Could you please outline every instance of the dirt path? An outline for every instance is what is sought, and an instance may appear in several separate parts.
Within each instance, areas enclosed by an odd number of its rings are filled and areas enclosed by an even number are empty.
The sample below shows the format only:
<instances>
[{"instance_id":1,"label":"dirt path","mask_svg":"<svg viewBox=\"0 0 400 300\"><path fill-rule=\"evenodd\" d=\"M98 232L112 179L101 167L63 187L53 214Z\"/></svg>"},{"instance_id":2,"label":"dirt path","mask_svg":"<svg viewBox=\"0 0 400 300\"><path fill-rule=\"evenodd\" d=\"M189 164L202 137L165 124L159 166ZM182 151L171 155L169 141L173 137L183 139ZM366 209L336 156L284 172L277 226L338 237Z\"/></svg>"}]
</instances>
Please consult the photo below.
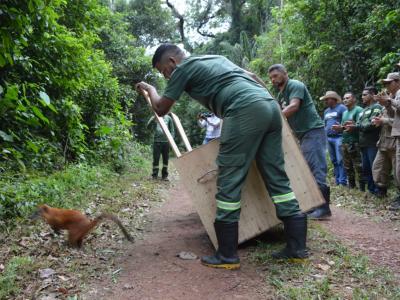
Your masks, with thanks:
<instances>
[{"instance_id":1,"label":"dirt path","mask_svg":"<svg viewBox=\"0 0 400 300\"><path fill-rule=\"evenodd\" d=\"M86 294L81 297L85 299L185 299L272 299L274 294L260 274L246 260L246 250L240 250L242 265L241 271L229 271L212 269L202 266L198 260L183 260L175 256L182 251L189 251L199 256L212 253L213 249L197 214L192 206L189 198L178 185L171 188L167 200L162 206L151 213L149 226L144 234L143 240L137 241L128 254L115 263L124 267L116 284L111 284L107 282L98 283L90 288Z\"/></svg>"},{"instance_id":2,"label":"dirt path","mask_svg":"<svg viewBox=\"0 0 400 300\"><path fill-rule=\"evenodd\" d=\"M372 262L377 265L387 267L391 269L398 279L400 279L399 267L400 265L400 226L388 221L376 223L372 221L367 217L363 218L353 213L340 208L332 207L333 215L329 221L319 222L348 246L369 256Z\"/></svg>"},{"instance_id":3,"label":"dirt path","mask_svg":"<svg viewBox=\"0 0 400 300\"><path fill-rule=\"evenodd\" d=\"M117 282L113 284L109 280L101 282L89 287L88 291L81 299L186 299L274 299L274 290L257 270L257 268L246 260L246 248L239 250L242 262L242 267L240 271L233 271L217 270L204 267L197 260L181 260L176 255L182 251L188 251L200 256L213 252L212 246L188 196L179 185L171 187L162 206L153 210L149 217L150 221L145 229L142 240L138 240L125 256L119 258L115 263L123 267ZM325 227L344 242L348 246L369 256L374 263L392 269L395 275L400 279L398 268L400 264L400 228L396 229L396 225L390 222L376 223L339 208L333 208L333 216L329 221L319 222Z\"/></svg>"}]
</instances>

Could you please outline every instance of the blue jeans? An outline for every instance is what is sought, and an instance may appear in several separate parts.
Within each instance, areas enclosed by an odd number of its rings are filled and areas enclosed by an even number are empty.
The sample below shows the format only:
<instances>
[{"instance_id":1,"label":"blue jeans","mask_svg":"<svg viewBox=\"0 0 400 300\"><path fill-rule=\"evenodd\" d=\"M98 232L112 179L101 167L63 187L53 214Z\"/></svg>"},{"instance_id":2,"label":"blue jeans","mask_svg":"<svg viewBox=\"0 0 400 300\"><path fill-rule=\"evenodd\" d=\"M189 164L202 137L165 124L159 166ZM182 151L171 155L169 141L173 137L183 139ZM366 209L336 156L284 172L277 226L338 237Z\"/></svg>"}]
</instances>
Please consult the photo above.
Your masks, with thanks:
<instances>
[{"instance_id":1,"label":"blue jeans","mask_svg":"<svg viewBox=\"0 0 400 300\"><path fill-rule=\"evenodd\" d=\"M211 141L217 138L214 137L212 138L205 137L202 144L205 145L203 144L207 144Z\"/></svg>"},{"instance_id":2,"label":"blue jeans","mask_svg":"<svg viewBox=\"0 0 400 300\"><path fill-rule=\"evenodd\" d=\"M367 182L368 188L368 189L371 193L375 193L379 190L378 189L373 180L372 171L372 166L378 150L377 147L359 147L361 148L362 160L362 166L364 181Z\"/></svg>"},{"instance_id":3,"label":"blue jeans","mask_svg":"<svg viewBox=\"0 0 400 300\"><path fill-rule=\"evenodd\" d=\"M300 141L300 146L304 157L307 162L316 181L321 190L327 189L326 177L327 175L326 149L327 141L325 131L323 127L319 128L313 129L304 134Z\"/></svg>"},{"instance_id":4,"label":"blue jeans","mask_svg":"<svg viewBox=\"0 0 400 300\"><path fill-rule=\"evenodd\" d=\"M338 185L347 185L347 176L344 168L342 152L341 153L342 138L340 137L329 137L327 138L328 144L328 149L331 161L334 167L334 173L337 186Z\"/></svg>"}]
</instances>

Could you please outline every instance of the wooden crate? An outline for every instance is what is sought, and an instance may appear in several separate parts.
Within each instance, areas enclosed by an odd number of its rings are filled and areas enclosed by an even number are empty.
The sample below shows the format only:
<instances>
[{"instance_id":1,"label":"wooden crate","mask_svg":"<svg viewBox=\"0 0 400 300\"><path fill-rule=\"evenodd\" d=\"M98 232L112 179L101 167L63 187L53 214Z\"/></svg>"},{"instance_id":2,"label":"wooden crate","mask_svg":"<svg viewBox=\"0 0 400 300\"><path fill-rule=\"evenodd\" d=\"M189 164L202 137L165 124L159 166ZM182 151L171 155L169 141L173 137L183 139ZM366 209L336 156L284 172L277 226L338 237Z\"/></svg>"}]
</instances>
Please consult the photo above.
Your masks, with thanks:
<instances>
[{"instance_id":1,"label":"wooden crate","mask_svg":"<svg viewBox=\"0 0 400 300\"><path fill-rule=\"evenodd\" d=\"M196 210L213 244L217 249L217 242L213 225L215 219L216 205L215 201L217 168L215 161L218 152L219 144L218 139L190 151L173 160L180 176L180 179L190 195ZM253 161L242 192L241 216L239 230L239 243L242 243L266 231L280 222L276 215L275 208L256 166ZM285 156L285 169L290 179L292 188L298 200L303 211L307 211L324 203L323 198L312 174L286 121L283 124L283 145Z\"/></svg>"},{"instance_id":2,"label":"wooden crate","mask_svg":"<svg viewBox=\"0 0 400 300\"><path fill-rule=\"evenodd\" d=\"M153 111L156 118L164 132L177 158L173 160L183 184L191 196L192 201L209 236L213 244L217 248L217 241L213 225L215 219L216 207L215 199L217 167L215 162L219 146L218 139L193 150L185 133L178 117L172 113L171 116L188 152L182 155L162 118ZM280 222L277 218L272 200L269 196L255 163L253 163L249 171L242 193L241 216L239 230L239 243L246 241L266 231ZM283 147L285 154L285 168L291 182L291 185L303 211L307 211L324 203L323 197L294 137L288 124L284 118L283 127ZM151 102L147 92L141 91L146 100L151 108Z\"/></svg>"}]
</instances>

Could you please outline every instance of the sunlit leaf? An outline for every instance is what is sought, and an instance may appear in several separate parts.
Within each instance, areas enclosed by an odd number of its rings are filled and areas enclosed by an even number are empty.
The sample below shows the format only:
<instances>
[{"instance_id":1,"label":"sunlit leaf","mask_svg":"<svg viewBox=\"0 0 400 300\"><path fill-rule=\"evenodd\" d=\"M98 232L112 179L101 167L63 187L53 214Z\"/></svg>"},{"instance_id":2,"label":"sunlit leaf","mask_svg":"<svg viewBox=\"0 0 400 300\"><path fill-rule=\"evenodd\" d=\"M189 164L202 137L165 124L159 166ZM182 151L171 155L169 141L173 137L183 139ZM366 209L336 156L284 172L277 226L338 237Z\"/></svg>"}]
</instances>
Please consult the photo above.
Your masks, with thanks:
<instances>
[{"instance_id":1,"label":"sunlit leaf","mask_svg":"<svg viewBox=\"0 0 400 300\"><path fill-rule=\"evenodd\" d=\"M50 100L49 96L44 92L42 90L39 94L41 99L45 102L46 105L49 105L50 104Z\"/></svg>"}]
</instances>

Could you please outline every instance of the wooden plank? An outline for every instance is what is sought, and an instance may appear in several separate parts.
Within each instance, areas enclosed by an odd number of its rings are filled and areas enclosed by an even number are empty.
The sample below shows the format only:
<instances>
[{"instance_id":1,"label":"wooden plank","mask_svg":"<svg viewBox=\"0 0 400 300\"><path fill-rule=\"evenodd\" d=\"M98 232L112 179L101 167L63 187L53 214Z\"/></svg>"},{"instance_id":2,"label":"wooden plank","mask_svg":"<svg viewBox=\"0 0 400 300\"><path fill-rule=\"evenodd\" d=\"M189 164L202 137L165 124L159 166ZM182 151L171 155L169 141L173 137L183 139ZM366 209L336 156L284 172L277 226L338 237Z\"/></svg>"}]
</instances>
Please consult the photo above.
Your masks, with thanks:
<instances>
[{"instance_id":1,"label":"wooden plank","mask_svg":"<svg viewBox=\"0 0 400 300\"><path fill-rule=\"evenodd\" d=\"M162 117L159 116L152 108L152 106L151 101L147 92L143 90L142 89L142 93L147 102L150 106L158 123L159 123L163 131L166 136L171 147L177 157L181 157L181 153L176 144L169 130Z\"/></svg>"},{"instance_id":2,"label":"wooden plank","mask_svg":"<svg viewBox=\"0 0 400 300\"><path fill-rule=\"evenodd\" d=\"M207 232L214 246L217 248L217 242L213 226L215 216L216 206L215 202L217 167L215 161L218 152L219 144L218 139L184 154L179 158L172 160L180 175L180 179L190 194L194 205ZM275 208L272 201L267 192L262 179L254 162L253 162L246 180L242 193L242 206L239 230L239 243L246 241L266 231L280 222L276 217ZM295 140L287 123L283 123L283 146L285 154L285 167L291 182L292 187L303 211L307 211L324 203L324 201L313 176Z\"/></svg>"},{"instance_id":3,"label":"wooden plank","mask_svg":"<svg viewBox=\"0 0 400 300\"><path fill-rule=\"evenodd\" d=\"M179 118L173 113L171 113L172 118L174 122L176 128L181 138L184 143L187 150L187 151L191 151L193 150L188 139L181 123Z\"/></svg>"}]
</instances>

